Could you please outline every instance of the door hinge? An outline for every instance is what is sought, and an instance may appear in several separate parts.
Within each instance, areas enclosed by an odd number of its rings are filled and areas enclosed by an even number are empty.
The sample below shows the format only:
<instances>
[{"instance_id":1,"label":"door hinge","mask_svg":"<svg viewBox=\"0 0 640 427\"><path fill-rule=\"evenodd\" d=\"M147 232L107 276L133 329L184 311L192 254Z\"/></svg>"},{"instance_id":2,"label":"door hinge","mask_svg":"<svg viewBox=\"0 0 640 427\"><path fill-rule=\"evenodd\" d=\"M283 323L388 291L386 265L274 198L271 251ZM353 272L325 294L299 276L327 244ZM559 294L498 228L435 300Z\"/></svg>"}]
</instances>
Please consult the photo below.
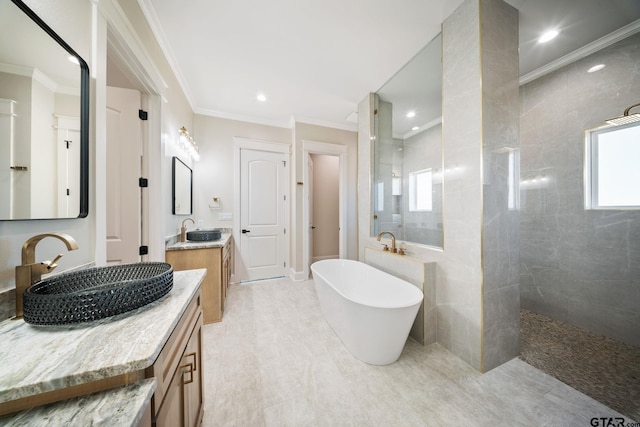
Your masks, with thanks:
<instances>
[{"instance_id":1,"label":"door hinge","mask_svg":"<svg viewBox=\"0 0 640 427\"><path fill-rule=\"evenodd\" d=\"M139 109L139 119L144 121L148 120L148 112L145 111L141 109Z\"/></svg>"},{"instance_id":2,"label":"door hinge","mask_svg":"<svg viewBox=\"0 0 640 427\"><path fill-rule=\"evenodd\" d=\"M66 149L69 149L70 147L70 145L72 141L70 140L64 140L64 141L66 145Z\"/></svg>"},{"instance_id":3,"label":"door hinge","mask_svg":"<svg viewBox=\"0 0 640 427\"><path fill-rule=\"evenodd\" d=\"M286 195L282 196L284 197L284 201L288 200L287 199L287 196Z\"/></svg>"},{"instance_id":4,"label":"door hinge","mask_svg":"<svg viewBox=\"0 0 640 427\"><path fill-rule=\"evenodd\" d=\"M70 194L70 190L68 187L66 190L66 195L69 196Z\"/></svg>"},{"instance_id":5,"label":"door hinge","mask_svg":"<svg viewBox=\"0 0 640 427\"><path fill-rule=\"evenodd\" d=\"M148 187L148 179L146 178L140 177L139 180L139 187L144 188Z\"/></svg>"},{"instance_id":6,"label":"door hinge","mask_svg":"<svg viewBox=\"0 0 640 427\"><path fill-rule=\"evenodd\" d=\"M282 161L284 167L286 167L286 165L287 161Z\"/></svg>"},{"instance_id":7,"label":"door hinge","mask_svg":"<svg viewBox=\"0 0 640 427\"><path fill-rule=\"evenodd\" d=\"M287 231L285 227L284 229L284 233L285 235Z\"/></svg>"},{"instance_id":8,"label":"door hinge","mask_svg":"<svg viewBox=\"0 0 640 427\"><path fill-rule=\"evenodd\" d=\"M286 269L286 262L287 261L283 262L283 265Z\"/></svg>"},{"instance_id":9,"label":"door hinge","mask_svg":"<svg viewBox=\"0 0 640 427\"><path fill-rule=\"evenodd\" d=\"M140 256L149 254L148 253L148 246L144 245L139 247L139 254Z\"/></svg>"}]
</instances>

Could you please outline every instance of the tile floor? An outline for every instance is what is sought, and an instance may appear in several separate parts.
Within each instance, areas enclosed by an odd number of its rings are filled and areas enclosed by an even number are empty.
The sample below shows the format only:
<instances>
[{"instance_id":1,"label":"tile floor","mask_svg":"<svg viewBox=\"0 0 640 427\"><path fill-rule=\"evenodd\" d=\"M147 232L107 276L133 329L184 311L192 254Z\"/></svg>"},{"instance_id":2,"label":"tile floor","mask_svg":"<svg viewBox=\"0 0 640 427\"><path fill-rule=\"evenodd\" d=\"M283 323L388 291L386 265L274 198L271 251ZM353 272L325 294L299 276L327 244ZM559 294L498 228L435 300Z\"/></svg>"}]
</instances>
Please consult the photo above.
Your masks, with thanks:
<instances>
[{"instance_id":1,"label":"tile floor","mask_svg":"<svg viewBox=\"0 0 640 427\"><path fill-rule=\"evenodd\" d=\"M223 322L204 326L205 405L204 426L534 426L591 426L592 417L622 417L618 413L519 360L515 359L483 375L437 344L424 347L409 339L399 360L389 366L372 366L355 359L344 347L322 316L312 281L299 282L283 279L230 286Z\"/></svg>"}]
</instances>

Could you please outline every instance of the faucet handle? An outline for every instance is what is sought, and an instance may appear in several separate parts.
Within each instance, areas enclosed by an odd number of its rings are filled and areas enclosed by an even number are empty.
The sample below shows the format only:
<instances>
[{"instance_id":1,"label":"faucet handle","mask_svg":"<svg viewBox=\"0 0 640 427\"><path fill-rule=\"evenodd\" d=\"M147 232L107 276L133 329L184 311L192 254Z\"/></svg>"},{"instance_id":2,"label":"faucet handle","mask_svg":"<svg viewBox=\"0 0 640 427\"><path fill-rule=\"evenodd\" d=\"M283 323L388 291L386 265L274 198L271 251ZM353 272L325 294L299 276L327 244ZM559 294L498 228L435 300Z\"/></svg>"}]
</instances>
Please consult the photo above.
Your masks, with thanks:
<instances>
[{"instance_id":1,"label":"faucet handle","mask_svg":"<svg viewBox=\"0 0 640 427\"><path fill-rule=\"evenodd\" d=\"M383 251L389 251L389 248L387 244L383 244Z\"/></svg>"},{"instance_id":2,"label":"faucet handle","mask_svg":"<svg viewBox=\"0 0 640 427\"><path fill-rule=\"evenodd\" d=\"M42 263L46 265L47 270L51 271L57 267L57 264L56 264L59 259L62 258L63 254L58 254L53 260L44 262Z\"/></svg>"}]
</instances>

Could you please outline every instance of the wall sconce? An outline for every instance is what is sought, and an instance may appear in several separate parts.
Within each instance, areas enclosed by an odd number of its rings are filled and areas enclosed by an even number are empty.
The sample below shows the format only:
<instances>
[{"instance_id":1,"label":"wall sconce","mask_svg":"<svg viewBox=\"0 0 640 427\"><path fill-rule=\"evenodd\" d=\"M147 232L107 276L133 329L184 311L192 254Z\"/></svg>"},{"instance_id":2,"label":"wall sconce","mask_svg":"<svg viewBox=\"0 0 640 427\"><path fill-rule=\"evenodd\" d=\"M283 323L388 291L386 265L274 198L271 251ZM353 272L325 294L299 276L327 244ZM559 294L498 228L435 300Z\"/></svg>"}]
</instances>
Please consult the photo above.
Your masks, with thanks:
<instances>
[{"instance_id":1,"label":"wall sconce","mask_svg":"<svg viewBox=\"0 0 640 427\"><path fill-rule=\"evenodd\" d=\"M179 145L183 151L189 154L189 156L195 161L200 161L199 148L197 144L190 135L184 126L180 128Z\"/></svg>"}]
</instances>

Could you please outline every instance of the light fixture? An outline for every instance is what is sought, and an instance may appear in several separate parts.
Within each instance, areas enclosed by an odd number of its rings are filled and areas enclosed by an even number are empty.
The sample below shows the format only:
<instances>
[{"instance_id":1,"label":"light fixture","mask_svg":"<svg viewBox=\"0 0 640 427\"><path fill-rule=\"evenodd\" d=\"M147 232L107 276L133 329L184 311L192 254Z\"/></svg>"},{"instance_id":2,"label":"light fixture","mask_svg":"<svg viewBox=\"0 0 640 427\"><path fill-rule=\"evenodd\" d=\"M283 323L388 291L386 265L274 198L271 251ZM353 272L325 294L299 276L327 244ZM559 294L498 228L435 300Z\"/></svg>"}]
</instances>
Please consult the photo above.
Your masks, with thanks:
<instances>
[{"instance_id":1,"label":"light fixture","mask_svg":"<svg viewBox=\"0 0 640 427\"><path fill-rule=\"evenodd\" d=\"M266 102L267 98L265 97L267 96L262 93L259 93L256 98L259 102Z\"/></svg>"},{"instance_id":2,"label":"light fixture","mask_svg":"<svg viewBox=\"0 0 640 427\"><path fill-rule=\"evenodd\" d=\"M416 112L414 111L409 111L406 115L407 118L412 118L416 116Z\"/></svg>"},{"instance_id":3,"label":"light fixture","mask_svg":"<svg viewBox=\"0 0 640 427\"><path fill-rule=\"evenodd\" d=\"M420 129L420 128L419 126L415 126L411 128L412 131L416 131Z\"/></svg>"},{"instance_id":4,"label":"light fixture","mask_svg":"<svg viewBox=\"0 0 640 427\"><path fill-rule=\"evenodd\" d=\"M550 41L557 37L559 33L559 31L555 30L550 30L546 32L538 39L538 43L545 43Z\"/></svg>"},{"instance_id":5,"label":"light fixture","mask_svg":"<svg viewBox=\"0 0 640 427\"><path fill-rule=\"evenodd\" d=\"M594 66L593 66L586 71L589 73L591 73L599 71L603 69L607 65L603 64L599 64Z\"/></svg>"},{"instance_id":6,"label":"light fixture","mask_svg":"<svg viewBox=\"0 0 640 427\"><path fill-rule=\"evenodd\" d=\"M636 107L640 107L640 103L631 106L624 110L623 116L621 116L616 118L605 120L606 123L613 125L622 125L636 122L640 121L640 113L629 114L631 109Z\"/></svg>"},{"instance_id":7,"label":"light fixture","mask_svg":"<svg viewBox=\"0 0 640 427\"><path fill-rule=\"evenodd\" d=\"M199 149L198 145L190 135L184 126L180 128L179 144L182 149L195 161L200 161Z\"/></svg>"}]
</instances>

